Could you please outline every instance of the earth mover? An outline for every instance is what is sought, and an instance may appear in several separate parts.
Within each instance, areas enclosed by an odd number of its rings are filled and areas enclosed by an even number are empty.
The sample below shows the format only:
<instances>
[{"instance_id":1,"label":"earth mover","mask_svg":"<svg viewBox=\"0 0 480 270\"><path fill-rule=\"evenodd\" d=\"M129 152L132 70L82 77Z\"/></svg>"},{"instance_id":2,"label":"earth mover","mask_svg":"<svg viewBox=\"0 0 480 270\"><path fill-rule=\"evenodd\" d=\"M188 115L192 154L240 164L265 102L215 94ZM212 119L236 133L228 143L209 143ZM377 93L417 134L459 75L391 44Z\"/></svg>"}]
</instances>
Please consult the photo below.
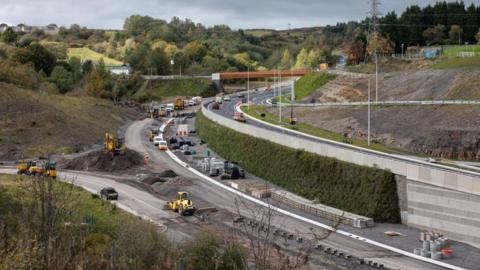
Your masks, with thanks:
<instances>
[{"instance_id":1,"label":"earth mover","mask_svg":"<svg viewBox=\"0 0 480 270\"><path fill-rule=\"evenodd\" d=\"M105 132L104 139L104 147L106 152L111 154L112 156L117 155L124 155L126 150L126 147L122 139L118 139L113 133L109 132Z\"/></svg>"},{"instance_id":2,"label":"earth mover","mask_svg":"<svg viewBox=\"0 0 480 270\"><path fill-rule=\"evenodd\" d=\"M17 174L21 175L22 174L28 174L29 172L30 167L35 166L36 166L36 161L20 161L16 163Z\"/></svg>"},{"instance_id":3,"label":"earth mover","mask_svg":"<svg viewBox=\"0 0 480 270\"><path fill-rule=\"evenodd\" d=\"M178 192L177 194L177 198L178 199L167 202L166 208L174 211L179 213L181 215L190 215L195 213L196 209L189 197L189 193L187 192Z\"/></svg>"},{"instance_id":4,"label":"earth mover","mask_svg":"<svg viewBox=\"0 0 480 270\"><path fill-rule=\"evenodd\" d=\"M57 174L56 167L56 162L52 161L48 161L50 162L46 162L44 166L44 170L43 175L47 177L53 177L51 178L56 179Z\"/></svg>"}]
</instances>

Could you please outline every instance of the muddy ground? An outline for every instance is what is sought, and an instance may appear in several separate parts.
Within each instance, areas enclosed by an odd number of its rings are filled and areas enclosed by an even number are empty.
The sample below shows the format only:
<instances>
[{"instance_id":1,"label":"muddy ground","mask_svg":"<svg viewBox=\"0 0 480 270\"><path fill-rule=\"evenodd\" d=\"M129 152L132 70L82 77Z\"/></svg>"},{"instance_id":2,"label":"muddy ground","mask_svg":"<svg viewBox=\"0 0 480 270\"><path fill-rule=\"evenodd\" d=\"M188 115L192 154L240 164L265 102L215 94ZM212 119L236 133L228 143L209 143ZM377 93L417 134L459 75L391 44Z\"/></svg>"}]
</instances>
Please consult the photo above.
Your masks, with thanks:
<instances>
[{"instance_id":1,"label":"muddy ground","mask_svg":"<svg viewBox=\"0 0 480 270\"><path fill-rule=\"evenodd\" d=\"M438 105L434 106L384 106L372 107L372 128L373 138L386 145L398 148L402 148L412 152L451 159L474 160L480 160L480 106L470 105ZM451 70L418 70L391 74L379 77L379 100L448 100L455 99L476 100L480 99L480 71ZM295 109L295 114L299 121L342 134L349 133L355 138L366 139L367 135L367 107L351 107L350 108L306 109L299 108ZM341 76L318 90L305 100L307 102L312 99L322 102L367 101L367 79L357 79ZM376 97L372 81L372 100Z\"/></svg>"},{"instance_id":2,"label":"muddy ground","mask_svg":"<svg viewBox=\"0 0 480 270\"><path fill-rule=\"evenodd\" d=\"M138 168L144 164L143 156L136 152L131 150L127 149L124 155L117 155L113 156L109 153L105 152L104 150L94 151L87 154L70 160L66 160L59 166L63 169L83 171L91 171L110 172L114 172L132 170Z\"/></svg>"}]
</instances>

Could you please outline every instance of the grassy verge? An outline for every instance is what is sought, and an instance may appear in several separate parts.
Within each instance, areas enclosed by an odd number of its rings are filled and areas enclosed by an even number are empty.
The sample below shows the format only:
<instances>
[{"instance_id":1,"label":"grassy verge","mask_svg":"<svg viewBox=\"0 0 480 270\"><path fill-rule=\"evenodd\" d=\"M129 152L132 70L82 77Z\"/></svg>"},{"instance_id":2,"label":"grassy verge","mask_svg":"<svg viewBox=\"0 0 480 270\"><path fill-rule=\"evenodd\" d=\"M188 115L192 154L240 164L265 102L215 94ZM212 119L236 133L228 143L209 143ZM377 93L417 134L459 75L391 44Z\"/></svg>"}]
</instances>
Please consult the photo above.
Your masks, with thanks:
<instances>
[{"instance_id":1,"label":"grassy verge","mask_svg":"<svg viewBox=\"0 0 480 270\"><path fill-rule=\"evenodd\" d=\"M69 48L67 52L69 58L75 57L80 59L83 60L90 60L95 62L99 62L102 57L104 62L107 65L120 65L124 64L120 61L107 57L107 56L94 51L88 48Z\"/></svg>"},{"instance_id":2,"label":"grassy verge","mask_svg":"<svg viewBox=\"0 0 480 270\"><path fill-rule=\"evenodd\" d=\"M303 98L308 96L316 90L330 81L336 78L336 75L325 73L312 72L306 75L301 78L295 82L295 96L297 100L303 99Z\"/></svg>"},{"instance_id":3,"label":"grassy verge","mask_svg":"<svg viewBox=\"0 0 480 270\"><path fill-rule=\"evenodd\" d=\"M432 65L432 68L439 69L463 68L480 68L480 54L480 50L478 53L477 51L477 56L471 57L464 57L466 58L458 57L444 57L440 58L437 62Z\"/></svg>"},{"instance_id":4,"label":"grassy verge","mask_svg":"<svg viewBox=\"0 0 480 270\"><path fill-rule=\"evenodd\" d=\"M267 112L267 108L263 106L256 105L249 108L245 107L242 110L249 115L256 118L273 124L278 125L302 132L314 136L339 142L343 142L345 139L343 135L327 130L323 129L304 123L299 122L294 127L288 123L288 119L283 118L280 124L278 115L270 114L272 113ZM400 154L405 154L409 152L401 149L392 148L379 143L372 143L369 147L367 142L363 140L353 139L350 144L357 146L387 153ZM261 117L260 113L261 114L265 114L265 117ZM285 109L286 110L290 109L287 106Z\"/></svg>"},{"instance_id":5,"label":"grassy verge","mask_svg":"<svg viewBox=\"0 0 480 270\"><path fill-rule=\"evenodd\" d=\"M387 171L353 164L299 150L293 149L240 133L217 124L198 113L196 121L196 129L202 139L208 143L209 147L226 159L238 162L243 168L256 175L290 191L310 199L315 199L322 203L347 211L370 217L379 222L400 222L396 184L393 173Z\"/></svg>"}]
</instances>

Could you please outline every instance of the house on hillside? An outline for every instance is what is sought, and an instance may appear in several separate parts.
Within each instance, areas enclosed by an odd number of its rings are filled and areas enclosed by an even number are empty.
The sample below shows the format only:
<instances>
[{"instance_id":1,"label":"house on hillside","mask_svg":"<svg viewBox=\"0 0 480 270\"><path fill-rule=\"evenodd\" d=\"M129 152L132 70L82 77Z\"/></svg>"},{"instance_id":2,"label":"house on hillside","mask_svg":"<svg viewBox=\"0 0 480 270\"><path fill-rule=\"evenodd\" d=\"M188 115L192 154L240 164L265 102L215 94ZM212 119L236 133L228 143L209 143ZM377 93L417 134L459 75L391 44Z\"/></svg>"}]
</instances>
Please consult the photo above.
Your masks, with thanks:
<instances>
[{"instance_id":1,"label":"house on hillside","mask_svg":"<svg viewBox=\"0 0 480 270\"><path fill-rule=\"evenodd\" d=\"M0 33L3 33L7 28L11 27L15 32L20 33L20 32L25 33L30 33L36 30L42 30L45 34L52 35L58 34L59 30L58 26L55 24L50 24L46 26L30 26L23 24L19 24L16 26L10 26L5 23L1 23L3 24L0 24Z\"/></svg>"},{"instance_id":2,"label":"house on hillside","mask_svg":"<svg viewBox=\"0 0 480 270\"><path fill-rule=\"evenodd\" d=\"M129 65L123 64L125 65L105 65L106 70L108 70L111 74L118 75L129 75L131 72L131 68Z\"/></svg>"}]
</instances>

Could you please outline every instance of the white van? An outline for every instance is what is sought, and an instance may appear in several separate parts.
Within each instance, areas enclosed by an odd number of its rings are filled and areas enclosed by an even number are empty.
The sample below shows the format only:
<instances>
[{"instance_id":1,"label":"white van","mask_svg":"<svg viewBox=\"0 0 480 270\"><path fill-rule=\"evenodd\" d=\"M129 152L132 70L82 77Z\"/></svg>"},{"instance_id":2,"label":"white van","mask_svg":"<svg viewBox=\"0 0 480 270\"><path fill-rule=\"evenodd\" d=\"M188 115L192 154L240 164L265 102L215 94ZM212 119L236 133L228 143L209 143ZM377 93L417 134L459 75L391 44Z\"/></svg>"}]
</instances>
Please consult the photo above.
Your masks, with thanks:
<instances>
[{"instance_id":1,"label":"white van","mask_svg":"<svg viewBox=\"0 0 480 270\"><path fill-rule=\"evenodd\" d=\"M162 151L166 151L168 150L168 146L166 141L165 140L161 140L159 143L159 150Z\"/></svg>"},{"instance_id":2,"label":"white van","mask_svg":"<svg viewBox=\"0 0 480 270\"><path fill-rule=\"evenodd\" d=\"M155 146L158 146L160 143L161 142L163 141L163 138L159 136L155 136L157 137L154 137L153 142Z\"/></svg>"}]
</instances>

